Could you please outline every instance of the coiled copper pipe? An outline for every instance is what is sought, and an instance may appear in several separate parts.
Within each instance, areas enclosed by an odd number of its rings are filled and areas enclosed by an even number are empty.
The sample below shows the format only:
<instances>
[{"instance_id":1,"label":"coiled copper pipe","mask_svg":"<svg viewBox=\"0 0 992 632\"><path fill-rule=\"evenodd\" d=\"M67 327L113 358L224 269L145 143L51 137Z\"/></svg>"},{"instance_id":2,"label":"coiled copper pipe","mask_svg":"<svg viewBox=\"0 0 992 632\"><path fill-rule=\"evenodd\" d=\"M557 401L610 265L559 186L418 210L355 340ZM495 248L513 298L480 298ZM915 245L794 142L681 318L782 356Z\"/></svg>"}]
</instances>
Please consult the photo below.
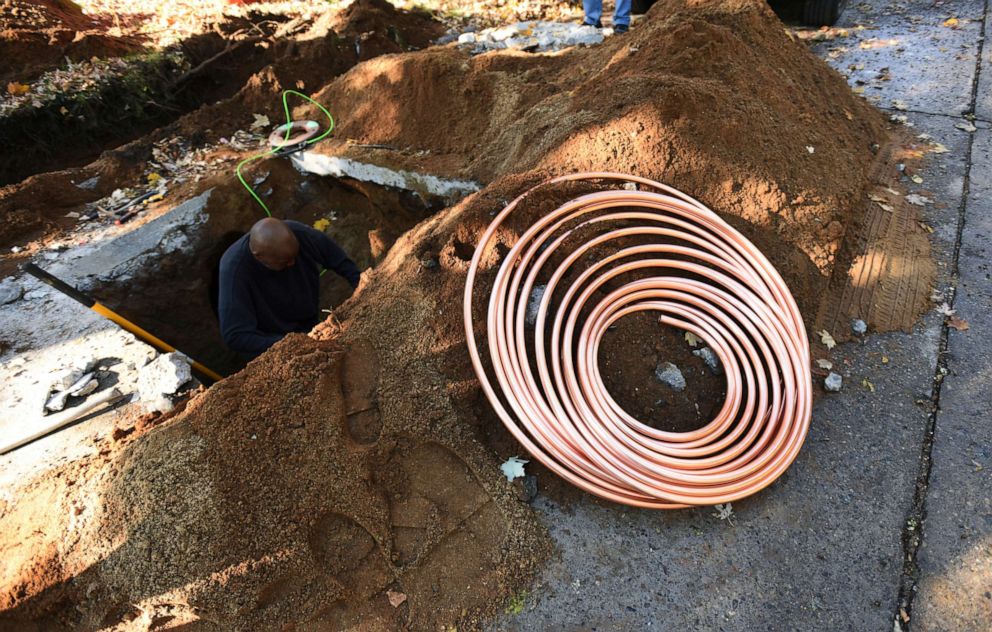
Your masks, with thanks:
<instances>
[{"instance_id":1,"label":"coiled copper pipe","mask_svg":"<svg viewBox=\"0 0 992 632\"><path fill-rule=\"evenodd\" d=\"M639 507L666 508L725 503L751 495L775 481L795 459L808 431L812 399L808 340L798 307L780 275L752 243L698 201L666 185L638 177L612 173L581 173L551 179L520 195L502 210L481 238L468 271L464 301L464 323L473 366L491 405L514 437L545 466L580 489L613 501ZM727 396L721 409L706 426L690 432L665 432L642 423L623 410L607 392L596 360L605 330L625 315L643 311L659 312L660 322L695 334L710 346L723 364ZM584 180L633 182L640 190L621 189L593 192L569 201L530 225L505 257L496 273L486 322L492 381L479 355L472 316L473 288L483 255L491 254L498 228L535 188ZM525 340L527 303L538 280L547 284L538 307L531 346ZM596 233L568 253L567 245L588 232ZM605 288L631 278L610 292Z\"/></svg>"}]
</instances>

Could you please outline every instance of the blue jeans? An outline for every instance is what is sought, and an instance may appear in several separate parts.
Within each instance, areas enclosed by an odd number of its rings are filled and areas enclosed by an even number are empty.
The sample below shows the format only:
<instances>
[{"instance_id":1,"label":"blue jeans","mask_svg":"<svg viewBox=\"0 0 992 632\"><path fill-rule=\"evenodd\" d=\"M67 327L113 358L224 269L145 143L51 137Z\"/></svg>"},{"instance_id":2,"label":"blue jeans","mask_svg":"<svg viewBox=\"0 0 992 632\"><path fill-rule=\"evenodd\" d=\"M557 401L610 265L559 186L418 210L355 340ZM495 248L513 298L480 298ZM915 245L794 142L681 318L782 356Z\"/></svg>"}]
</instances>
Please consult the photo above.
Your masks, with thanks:
<instances>
[{"instance_id":1,"label":"blue jeans","mask_svg":"<svg viewBox=\"0 0 992 632\"><path fill-rule=\"evenodd\" d=\"M614 14L613 25L625 25L629 26L631 19L631 0L617 0ZM594 24L600 21L602 16L602 0L583 0L583 5L585 16L585 21Z\"/></svg>"}]
</instances>

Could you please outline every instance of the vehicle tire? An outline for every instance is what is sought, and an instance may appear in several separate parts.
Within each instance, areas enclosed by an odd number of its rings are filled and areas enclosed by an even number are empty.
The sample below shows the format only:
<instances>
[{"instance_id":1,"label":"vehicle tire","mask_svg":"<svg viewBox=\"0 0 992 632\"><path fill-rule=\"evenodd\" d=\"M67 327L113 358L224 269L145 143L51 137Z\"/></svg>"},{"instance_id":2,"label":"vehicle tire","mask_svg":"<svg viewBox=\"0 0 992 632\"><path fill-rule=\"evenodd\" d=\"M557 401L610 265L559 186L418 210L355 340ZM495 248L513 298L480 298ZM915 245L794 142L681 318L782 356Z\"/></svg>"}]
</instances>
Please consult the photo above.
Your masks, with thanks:
<instances>
[{"instance_id":1,"label":"vehicle tire","mask_svg":"<svg viewBox=\"0 0 992 632\"><path fill-rule=\"evenodd\" d=\"M803 24L809 26L833 26L839 18L845 7L847 0L805 0L803 8Z\"/></svg>"},{"instance_id":2,"label":"vehicle tire","mask_svg":"<svg viewBox=\"0 0 992 632\"><path fill-rule=\"evenodd\" d=\"M645 14L650 8L654 4L655 0L632 0L631 5L631 14L641 15Z\"/></svg>"}]
</instances>

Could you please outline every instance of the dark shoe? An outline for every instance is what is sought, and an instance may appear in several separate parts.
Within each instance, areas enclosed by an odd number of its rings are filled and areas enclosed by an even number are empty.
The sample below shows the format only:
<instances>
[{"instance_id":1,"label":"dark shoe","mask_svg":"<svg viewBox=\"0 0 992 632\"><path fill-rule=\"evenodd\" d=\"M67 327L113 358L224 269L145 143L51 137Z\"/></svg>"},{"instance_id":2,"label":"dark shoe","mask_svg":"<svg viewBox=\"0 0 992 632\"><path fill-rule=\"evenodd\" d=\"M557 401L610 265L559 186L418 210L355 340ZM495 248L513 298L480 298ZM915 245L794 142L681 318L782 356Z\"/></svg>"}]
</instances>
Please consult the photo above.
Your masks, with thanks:
<instances>
[{"instance_id":1,"label":"dark shoe","mask_svg":"<svg viewBox=\"0 0 992 632\"><path fill-rule=\"evenodd\" d=\"M623 24L618 24L614 26L614 34L623 34L629 32L629 25Z\"/></svg>"},{"instance_id":2,"label":"dark shoe","mask_svg":"<svg viewBox=\"0 0 992 632\"><path fill-rule=\"evenodd\" d=\"M586 21L583 21L583 26L592 26L598 29L602 29L603 27L601 21L598 21L594 23Z\"/></svg>"}]
</instances>

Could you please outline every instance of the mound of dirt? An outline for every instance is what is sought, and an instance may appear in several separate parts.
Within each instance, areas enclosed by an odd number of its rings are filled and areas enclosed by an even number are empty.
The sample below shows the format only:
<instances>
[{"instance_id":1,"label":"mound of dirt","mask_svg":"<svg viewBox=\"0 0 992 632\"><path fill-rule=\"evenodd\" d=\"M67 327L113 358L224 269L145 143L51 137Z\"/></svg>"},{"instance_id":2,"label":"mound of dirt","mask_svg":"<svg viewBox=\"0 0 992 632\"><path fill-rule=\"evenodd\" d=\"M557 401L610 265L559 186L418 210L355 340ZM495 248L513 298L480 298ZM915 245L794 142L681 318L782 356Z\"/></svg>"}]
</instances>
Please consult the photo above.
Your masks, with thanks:
<instances>
[{"instance_id":1,"label":"mound of dirt","mask_svg":"<svg viewBox=\"0 0 992 632\"><path fill-rule=\"evenodd\" d=\"M72 2L56 0L4 0L0 5L0 87L11 81L25 82L61 64L66 58L75 61L97 57L114 57L141 50L142 44L134 38L110 36L104 26L85 14Z\"/></svg>"},{"instance_id":2,"label":"mound of dirt","mask_svg":"<svg viewBox=\"0 0 992 632\"><path fill-rule=\"evenodd\" d=\"M766 3L754 0L684 1L656 3L645 22L626 36L609 38L601 47L570 50L558 55L487 54L474 57L453 45L419 54L384 57L352 69L319 94L339 112L338 140L317 150L392 166L489 182L502 175L540 168L555 172L607 170L638 174L670 184L707 203L740 229L744 223L764 234L755 240L781 267L811 326L836 263L840 262L828 301L844 308L821 310L835 322L864 317L878 330L911 327L925 306L933 275L926 235L915 223L916 210L903 204L901 220L891 222L893 238L880 245L862 233L873 229L861 217L875 208L867 203L866 187L878 178L890 137L883 118L837 74L786 33ZM866 248L889 253L887 257L871 256L873 288L905 284L899 292L875 289L862 293L865 275L850 264L864 259ZM867 310L873 296L890 297L882 309ZM856 302L841 298L851 294L865 294ZM901 259L920 263L900 268Z\"/></svg>"},{"instance_id":3,"label":"mound of dirt","mask_svg":"<svg viewBox=\"0 0 992 632\"><path fill-rule=\"evenodd\" d=\"M763 251L786 278L809 322L857 215L875 160L871 144L888 142L881 115L851 93L841 79L786 35L770 10L759 0L685 0L661 5L628 38L614 38L602 47L543 56L501 52L473 58L453 47L377 58L339 78L320 94L339 116L341 138L335 149L422 171L481 179L487 188L403 234L354 295L309 336L291 335L242 371L194 398L184 412L109 446L101 457L31 482L14 503L0 506L0 609L9 629L145 628L191 622L189 629L473 629L507 597L522 589L547 551L547 539L498 469L499 460L518 453L484 398L467 354L461 306L466 271L480 234L506 202L552 173L580 169L630 171L673 184L718 209ZM537 192L502 229L477 278L476 331L484 331L485 297L502 253L534 219L593 186L573 184ZM643 329L621 329L600 358L608 373L637 380L643 370ZM347 145L347 140L395 146L396 150L370 150ZM533 465L545 493L556 485L549 473Z\"/></svg>"}]
</instances>

